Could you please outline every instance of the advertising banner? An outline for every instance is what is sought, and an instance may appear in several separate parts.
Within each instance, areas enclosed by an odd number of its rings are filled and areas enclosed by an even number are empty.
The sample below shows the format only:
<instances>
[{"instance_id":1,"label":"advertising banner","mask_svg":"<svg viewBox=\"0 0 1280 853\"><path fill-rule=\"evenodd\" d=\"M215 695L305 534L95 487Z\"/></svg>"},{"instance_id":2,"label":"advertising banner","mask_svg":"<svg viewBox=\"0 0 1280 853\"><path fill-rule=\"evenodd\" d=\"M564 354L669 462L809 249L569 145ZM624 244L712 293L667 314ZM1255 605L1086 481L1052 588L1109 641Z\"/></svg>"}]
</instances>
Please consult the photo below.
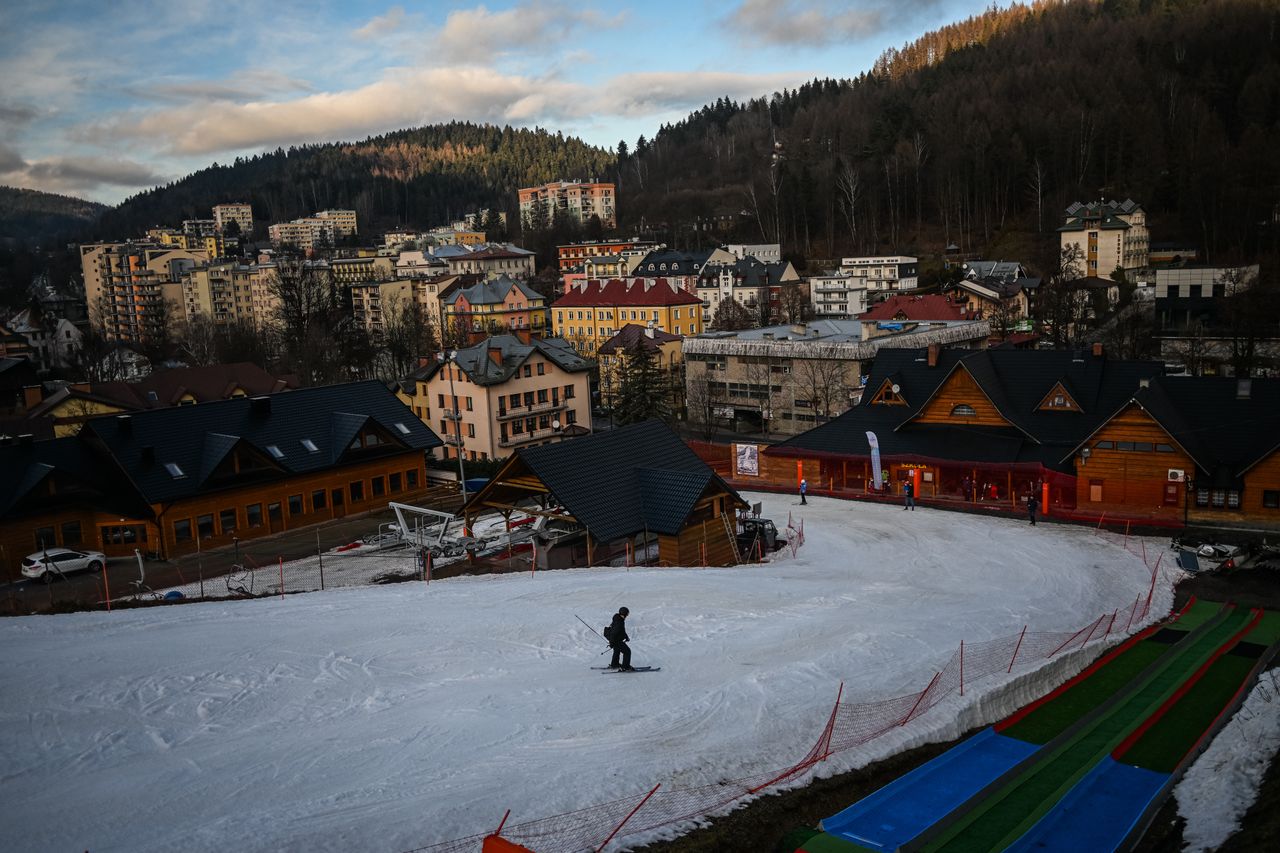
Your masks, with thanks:
<instances>
[{"instance_id":1,"label":"advertising banner","mask_svg":"<svg viewBox=\"0 0 1280 853\"><path fill-rule=\"evenodd\" d=\"M867 431L866 436L871 449L872 469L874 486L877 491L883 489L883 481L878 440L874 432Z\"/></svg>"}]
</instances>

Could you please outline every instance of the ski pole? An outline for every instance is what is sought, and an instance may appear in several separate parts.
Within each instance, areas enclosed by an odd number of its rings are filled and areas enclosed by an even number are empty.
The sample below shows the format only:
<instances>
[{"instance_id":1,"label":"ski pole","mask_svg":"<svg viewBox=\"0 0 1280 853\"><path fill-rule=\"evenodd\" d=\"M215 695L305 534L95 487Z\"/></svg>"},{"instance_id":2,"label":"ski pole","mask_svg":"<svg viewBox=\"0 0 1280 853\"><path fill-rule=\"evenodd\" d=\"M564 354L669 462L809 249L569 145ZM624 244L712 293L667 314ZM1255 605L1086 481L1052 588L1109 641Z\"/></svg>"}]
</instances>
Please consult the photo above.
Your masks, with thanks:
<instances>
[{"instance_id":1,"label":"ski pole","mask_svg":"<svg viewBox=\"0 0 1280 853\"><path fill-rule=\"evenodd\" d=\"M608 644L605 650L600 653L602 655L608 652L612 649L612 645L602 636L589 624L582 620L581 617L574 614L577 619L585 626Z\"/></svg>"}]
</instances>

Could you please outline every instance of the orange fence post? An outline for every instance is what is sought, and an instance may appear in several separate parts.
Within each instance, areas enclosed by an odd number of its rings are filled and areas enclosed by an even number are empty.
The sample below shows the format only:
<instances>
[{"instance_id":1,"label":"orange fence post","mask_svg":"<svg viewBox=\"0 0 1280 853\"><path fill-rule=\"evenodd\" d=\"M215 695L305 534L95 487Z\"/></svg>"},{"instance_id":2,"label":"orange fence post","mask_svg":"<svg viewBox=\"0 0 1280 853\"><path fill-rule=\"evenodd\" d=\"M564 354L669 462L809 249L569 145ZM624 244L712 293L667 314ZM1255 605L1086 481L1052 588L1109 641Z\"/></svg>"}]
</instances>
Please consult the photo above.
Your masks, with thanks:
<instances>
[{"instance_id":1,"label":"orange fence post","mask_svg":"<svg viewBox=\"0 0 1280 853\"><path fill-rule=\"evenodd\" d=\"M1011 673L1011 671L1024 638L1027 630L1027 625L1024 625L1009 665L1006 673Z\"/></svg>"},{"instance_id":2,"label":"orange fence post","mask_svg":"<svg viewBox=\"0 0 1280 853\"><path fill-rule=\"evenodd\" d=\"M841 680L838 690L837 699L827 726L825 734L826 743L823 756L819 759L824 761L831 755L831 739L833 735L836 718L837 718L842 697L844 684Z\"/></svg>"},{"instance_id":3,"label":"orange fence post","mask_svg":"<svg viewBox=\"0 0 1280 853\"><path fill-rule=\"evenodd\" d=\"M1041 511L1042 515L1049 515L1050 499L1050 485L1047 480L1042 483Z\"/></svg>"},{"instance_id":4,"label":"orange fence post","mask_svg":"<svg viewBox=\"0 0 1280 853\"><path fill-rule=\"evenodd\" d=\"M617 834L621 829L643 806L653 795L659 789L661 782L652 788L641 801L623 820L609 835L600 846L596 849L596 853L600 853Z\"/></svg>"},{"instance_id":5,"label":"orange fence post","mask_svg":"<svg viewBox=\"0 0 1280 853\"><path fill-rule=\"evenodd\" d=\"M109 586L107 566L104 564L101 572L104 588L104 595L107 611L111 611L111 600L109 590Z\"/></svg>"},{"instance_id":6,"label":"orange fence post","mask_svg":"<svg viewBox=\"0 0 1280 853\"><path fill-rule=\"evenodd\" d=\"M1132 622L1137 613L1141 597L1139 596L1135 597L1135 600L1129 619L1126 624L1125 633L1127 633Z\"/></svg>"},{"instance_id":7,"label":"orange fence post","mask_svg":"<svg viewBox=\"0 0 1280 853\"><path fill-rule=\"evenodd\" d=\"M935 675L929 684L919 696L916 702L908 713L898 725L905 725L912 717L924 698L933 688L940 676L941 672L939 670Z\"/></svg>"}]
</instances>

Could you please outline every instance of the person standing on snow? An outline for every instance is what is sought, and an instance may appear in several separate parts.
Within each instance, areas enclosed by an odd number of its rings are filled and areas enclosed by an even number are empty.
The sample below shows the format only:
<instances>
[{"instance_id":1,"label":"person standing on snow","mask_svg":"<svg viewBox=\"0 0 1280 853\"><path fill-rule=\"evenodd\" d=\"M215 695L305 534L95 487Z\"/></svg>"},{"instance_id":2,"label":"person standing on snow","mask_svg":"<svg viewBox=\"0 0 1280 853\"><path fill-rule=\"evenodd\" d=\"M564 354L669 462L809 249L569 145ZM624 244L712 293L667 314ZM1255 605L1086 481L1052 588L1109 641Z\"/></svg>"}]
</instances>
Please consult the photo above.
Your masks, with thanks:
<instances>
[{"instance_id":1,"label":"person standing on snow","mask_svg":"<svg viewBox=\"0 0 1280 853\"><path fill-rule=\"evenodd\" d=\"M904 493L905 497L904 508L904 512L908 509L914 511L915 506L914 499L914 485L912 480L908 479L904 484Z\"/></svg>"},{"instance_id":2,"label":"person standing on snow","mask_svg":"<svg viewBox=\"0 0 1280 853\"><path fill-rule=\"evenodd\" d=\"M1028 498L1027 503L1028 512L1031 526L1036 526L1036 511L1039 503L1033 491Z\"/></svg>"},{"instance_id":3,"label":"person standing on snow","mask_svg":"<svg viewBox=\"0 0 1280 853\"><path fill-rule=\"evenodd\" d=\"M799 489L799 493L801 498L800 505L807 505L806 499L807 489L807 480L802 478Z\"/></svg>"},{"instance_id":4,"label":"person standing on snow","mask_svg":"<svg viewBox=\"0 0 1280 853\"><path fill-rule=\"evenodd\" d=\"M613 652L609 668L625 671L634 671L630 664L631 658L631 651L627 643L629 637L626 632L625 621L629 613L628 607L620 607L618 611L613 617L612 621L606 632L606 637Z\"/></svg>"}]
</instances>

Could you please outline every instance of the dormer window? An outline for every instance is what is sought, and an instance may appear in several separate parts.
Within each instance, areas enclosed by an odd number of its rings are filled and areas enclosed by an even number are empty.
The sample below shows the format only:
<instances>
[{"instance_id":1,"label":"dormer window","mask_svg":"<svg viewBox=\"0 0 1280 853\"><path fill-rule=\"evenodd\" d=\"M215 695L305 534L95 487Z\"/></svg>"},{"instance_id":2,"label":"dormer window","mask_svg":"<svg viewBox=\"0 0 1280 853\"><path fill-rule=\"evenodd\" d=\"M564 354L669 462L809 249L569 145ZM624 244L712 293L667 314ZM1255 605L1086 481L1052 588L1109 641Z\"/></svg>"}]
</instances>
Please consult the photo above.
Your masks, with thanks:
<instances>
[{"instance_id":1,"label":"dormer window","mask_svg":"<svg viewBox=\"0 0 1280 853\"><path fill-rule=\"evenodd\" d=\"M181 479L187 476L181 467L176 463L170 462L164 464L167 471L173 479Z\"/></svg>"},{"instance_id":2,"label":"dormer window","mask_svg":"<svg viewBox=\"0 0 1280 853\"><path fill-rule=\"evenodd\" d=\"M307 451L311 453L318 453L318 448L312 440L308 438L304 438L299 441Z\"/></svg>"},{"instance_id":3,"label":"dormer window","mask_svg":"<svg viewBox=\"0 0 1280 853\"><path fill-rule=\"evenodd\" d=\"M1082 410L1072 396L1067 392L1062 383L1058 382L1036 408L1041 411L1077 412Z\"/></svg>"},{"instance_id":4,"label":"dormer window","mask_svg":"<svg viewBox=\"0 0 1280 853\"><path fill-rule=\"evenodd\" d=\"M395 427L401 434L408 435L410 434L410 430L407 425L403 423L398 422L394 424Z\"/></svg>"},{"instance_id":5,"label":"dormer window","mask_svg":"<svg viewBox=\"0 0 1280 853\"><path fill-rule=\"evenodd\" d=\"M953 407L950 413L951 417L976 417L977 413L975 409L970 405L961 403Z\"/></svg>"},{"instance_id":6,"label":"dormer window","mask_svg":"<svg viewBox=\"0 0 1280 853\"><path fill-rule=\"evenodd\" d=\"M267 446L267 450L273 458L280 460L284 458L284 452L275 444Z\"/></svg>"}]
</instances>

